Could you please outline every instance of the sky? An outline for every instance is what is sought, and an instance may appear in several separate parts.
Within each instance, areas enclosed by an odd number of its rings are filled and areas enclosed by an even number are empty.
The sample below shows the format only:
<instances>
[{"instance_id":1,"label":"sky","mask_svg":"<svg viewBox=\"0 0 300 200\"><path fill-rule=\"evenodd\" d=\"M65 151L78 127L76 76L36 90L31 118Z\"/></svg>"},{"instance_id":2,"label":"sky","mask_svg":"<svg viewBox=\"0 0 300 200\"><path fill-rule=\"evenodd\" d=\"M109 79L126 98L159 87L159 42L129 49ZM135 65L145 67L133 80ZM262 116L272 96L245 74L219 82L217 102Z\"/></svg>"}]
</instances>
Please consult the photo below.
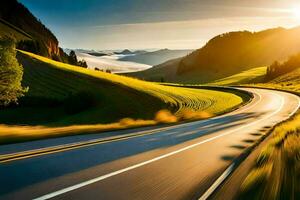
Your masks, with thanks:
<instances>
[{"instance_id":1,"label":"sky","mask_svg":"<svg viewBox=\"0 0 300 200\"><path fill-rule=\"evenodd\" d=\"M162 48L177 49L194 49L199 48L205 44L208 40L217 35L226 32L244 30L257 31L269 28L280 27L291 28L300 25L300 0L19 0L56 35L62 47L67 48L96 49L94 50L137 49L158 49Z\"/></svg>"}]
</instances>

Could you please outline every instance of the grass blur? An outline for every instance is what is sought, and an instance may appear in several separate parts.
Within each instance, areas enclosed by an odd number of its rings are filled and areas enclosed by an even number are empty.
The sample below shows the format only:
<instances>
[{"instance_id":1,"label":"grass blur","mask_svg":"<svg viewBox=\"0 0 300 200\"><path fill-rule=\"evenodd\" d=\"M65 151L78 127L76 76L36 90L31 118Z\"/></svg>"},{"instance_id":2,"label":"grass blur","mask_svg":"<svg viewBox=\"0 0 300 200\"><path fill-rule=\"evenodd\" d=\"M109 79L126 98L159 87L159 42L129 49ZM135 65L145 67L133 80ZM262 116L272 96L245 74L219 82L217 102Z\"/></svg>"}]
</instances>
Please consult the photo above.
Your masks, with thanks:
<instances>
[{"instance_id":1,"label":"grass blur","mask_svg":"<svg viewBox=\"0 0 300 200\"><path fill-rule=\"evenodd\" d=\"M251 200L260 199L272 199L281 200L292 199L300 199L300 122L300 112L290 119L290 120L279 125L272 131L271 138L265 147L263 148L258 157L255 164L241 186L239 199ZM254 84L257 86L286 90L298 93L300 92L300 70L295 70L295 71L279 77L265 84Z\"/></svg>"},{"instance_id":2,"label":"grass blur","mask_svg":"<svg viewBox=\"0 0 300 200\"><path fill-rule=\"evenodd\" d=\"M240 199L300 199L300 187L299 189L300 181L300 114L297 115L289 121L277 126L272 133L272 137L265 148L261 152L256 161L256 165L255 166L244 181L241 187L241 194Z\"/></svg>"},{"instance_id":3,"label":"grass blur","mask_svg":"<svg viewBox=\"0 0 300 200\"><path fill-rule=\"evenodd\" d=\"M176 116L172 114L169 110L164 109L156 112L154 119L150 120L135 119L129 118L124 118L117 122L106 124L75 125L66 126L58 127L34 126L17 126L19 125L12 126L4 125L0 125L0 144L4 144L20 142L49 138L58 137L88 133L100 132L117 130L145 126L149 126L161 124L166 124L178 122L184 120L190 120L205 119L213 116L207 113L203 114L203 112L199 113L191 110L183 112Z\"/></svg>"},{"instance_id":4,"label":"grass blur","mask_svg":"<svg viewBox=\"0 0 300 200\"><path fill-rule=\"evenodd\" d=\"M145 126L149 126L157 124L157 122L153 120L134 120L130 118L124 118L118 122L106 124L77 125L64 126L60 127L33 126L21 126L15 125L17 126L0 125L0 144L4 144L20 142L49 138L58 137L88 133L100 132L117 130Z\"/></svg>"}]
</instances>

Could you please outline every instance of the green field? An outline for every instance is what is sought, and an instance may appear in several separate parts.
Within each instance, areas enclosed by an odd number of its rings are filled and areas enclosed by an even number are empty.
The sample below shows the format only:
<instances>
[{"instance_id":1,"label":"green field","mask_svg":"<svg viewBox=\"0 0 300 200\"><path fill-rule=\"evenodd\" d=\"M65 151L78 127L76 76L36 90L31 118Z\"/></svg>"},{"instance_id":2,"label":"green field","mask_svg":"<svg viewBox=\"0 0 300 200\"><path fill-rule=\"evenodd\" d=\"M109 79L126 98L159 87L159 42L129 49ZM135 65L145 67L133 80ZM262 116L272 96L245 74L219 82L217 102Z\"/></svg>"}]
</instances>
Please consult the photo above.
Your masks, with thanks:
<instances>
[{"instance_id":1,"label":"green field","mask_svg":"<svg viewBox=\"0 0 300 200\"><path fill-rule=\"evenodd\" d=\"M237 85L251 83L257 83L263 81L264 77L266 74L267 67L257 67L259 68L255 68L248 70L242 72L228 77L211 82L210 84L215 85Z\"/></svg>"},{"instance_id":2,"label":"green field","mask_svg":"<svg viewBox=\"0 0 300 200\"><path fill-rule=\"evenodd\" d=\"M119 119L126 117L149 119L153 119L154 114L159 110L163 108L167 108L176 113L178 113L187 108L195 110L204 110L214 115L230 109L242 103L242 98L234 94L210 90L204 90L163 86L153 83L142 81L135 79L107 73L99 72L69 65L51 60L31 53L19 51L19 59L24 67L24 86L29 86L29 92L26 98L37 99L38 104L51 103L51 100L61 102L70 94L82 91L86 91L94 96L96 104L92 109L69 116L65 116L60 107L56 108L50 108L43 110L43 108L38 108L38 112L32 115L37 118L33 120L27 117L23 118L29 121L38 121L43 119L43 115L49 115L49 118L55 118L49 121L64 125L69 124L79 124L104 123L113 122ZM27 108L22 108L7 109L7 112L1 111L0 116L5 116L6 120L9 121L7 116L11 116L11 120L15 119L15 113L19 113L18 109L24 109L23 114Z\"/></svg>"},{"instance_id":3,"label":"green field","mask_svg":"<svg viewBox=\"0 0 300 200\"><path fill-rule=\"evenodd\" d=\"M104 127L99 125L107 124L107 125L119 122L126 125L130 124L149 125L157 124L153 121L157 116L157 112L162 109L169 109L176 117L184 115L188 111L205 113L209 116L220 114L230 110L242 104L245 99L247 99L247 95L217 91L206 89L196 89L171 86L165 86L155 83L147 82L123 76L117 75L91 70L54 61L50 59L30 53L22 51L18 51L18 59L22 64L24 68L24 75L22 84L29 88L29 92L20 100L19 105L0 110L0 123L3 124L0 129L9 135L2 134L2 137L11 138L7 135L13 136L13 132L22 133L22 131L39 134L41 131L44 135L48 133L62 134L63 136L67 131L70 135L73 129L76 132L88 132L91 130L104 130L111 129L111 127ZM124 120L124 118L143 119L139 121ZM119 128L119 124L114 124L114 129ZM10 125L23 125L16 127L10 127ZM77 112L69 113L70 109ZM162 114L163 117L169 117L168 115ZM41 124L43 127L34 127ZM69 127L73 125L78 125L75 127ZM89 106L84 106L86 102Z\"/></svg>"}]
</instances>

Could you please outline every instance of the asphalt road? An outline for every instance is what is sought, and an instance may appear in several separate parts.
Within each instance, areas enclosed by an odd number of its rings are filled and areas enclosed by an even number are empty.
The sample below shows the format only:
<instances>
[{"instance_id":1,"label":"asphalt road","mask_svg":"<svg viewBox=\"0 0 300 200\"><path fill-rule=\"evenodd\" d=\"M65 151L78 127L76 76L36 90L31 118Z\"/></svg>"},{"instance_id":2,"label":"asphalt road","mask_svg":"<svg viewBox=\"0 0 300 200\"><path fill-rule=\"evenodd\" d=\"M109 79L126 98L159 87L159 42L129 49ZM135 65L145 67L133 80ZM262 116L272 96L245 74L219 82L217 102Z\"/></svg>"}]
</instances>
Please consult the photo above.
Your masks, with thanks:
<instances>
[{"instance_id":1,"label":"asphalt road","mask_svg":"<svg viewBox=\"0 0 300 200\"><path fill-rule=\"evenodd\" d=\"M97 143L79 148L41 155L0 163L0 199L67 199L181 199L196 199L202 196L245 149L254 143L272 126L281 121L286 119L295 112L299 105L299 97L288 93L259 89L245 89L254 93L254 99L247 105L231 113L207 120L194 122L156 130L152 134L148 134L137 137L130 137L109 142ZM13 153L15 148L19 151L33 148L35 143L38 148L40 143L46 145L45 140L28 145L22 144L9 145L0 147L0 154ZM48 143L52 145L65 140L62 138Z\"/></svg>"}]
</instances>

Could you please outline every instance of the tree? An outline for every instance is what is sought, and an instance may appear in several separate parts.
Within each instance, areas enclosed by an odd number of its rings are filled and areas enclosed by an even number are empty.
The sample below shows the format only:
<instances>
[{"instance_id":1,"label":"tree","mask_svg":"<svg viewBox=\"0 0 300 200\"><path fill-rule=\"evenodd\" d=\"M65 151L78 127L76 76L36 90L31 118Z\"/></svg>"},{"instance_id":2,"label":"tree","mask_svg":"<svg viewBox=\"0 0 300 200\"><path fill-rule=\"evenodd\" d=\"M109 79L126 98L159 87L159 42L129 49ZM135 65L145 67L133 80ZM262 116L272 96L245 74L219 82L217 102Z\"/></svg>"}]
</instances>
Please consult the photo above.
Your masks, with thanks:
<instances>
[{"instance_id":1,"label":"tree","mask_svg":"<svg viewBox=\"0 0 300 200\"><path fill-rule=\"evenodd\" d=\"M78 62L78 64L79 66L84 68L88 68L87 62L83 59L82 60Z\"/></svg>"},{"instance_id":2,"label":"tree","mask_svg":"<svg viewBox=\"0 0 300 200\"><path fill-rule=\"evenodd\" d=\"M18 62L16 58L15 43L13 39L7 38L0 38L0 106L7 105L10 103L14 102L16 103L18 98L24 95L24 94L27 90L22 87L21 83L23 75L23 68Z\"/></svg>"},{"instance_id":3,"label":"tree","mask_svg":"<svg viewBox=\"0 0 300 200\"><path fill-rule=\"evenodd\" d=\"M298 55L291 56L287 61L283 63L278 63L280 62L276 61L271 65L267 68L266 80L271 80L277 77L290 72L294 70L299 68L300 66L300 54L296 54Z\"/></svg>"},{"instance_id":4,"label":"tree","mask_svg":"<svg viewBox=\"0 0 300 200\"><path fill-rule=\"evenodd\" d=\"M71 50L69 54L69 63L73 65L77 65L78 63L77 57L75 51L73 50Z\"/></svg>"}]
</instances>

